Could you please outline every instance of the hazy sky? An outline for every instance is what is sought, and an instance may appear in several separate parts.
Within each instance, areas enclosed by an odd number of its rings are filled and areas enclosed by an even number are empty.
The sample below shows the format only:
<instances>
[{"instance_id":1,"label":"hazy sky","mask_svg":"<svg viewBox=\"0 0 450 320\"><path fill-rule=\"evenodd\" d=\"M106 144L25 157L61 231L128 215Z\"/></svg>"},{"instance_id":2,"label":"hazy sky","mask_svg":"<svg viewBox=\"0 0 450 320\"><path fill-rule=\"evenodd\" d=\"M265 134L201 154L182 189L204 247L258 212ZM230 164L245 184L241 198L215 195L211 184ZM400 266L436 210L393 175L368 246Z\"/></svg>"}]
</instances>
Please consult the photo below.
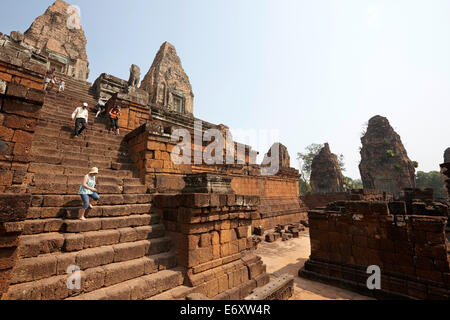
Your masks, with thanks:
<instances>
[{"instance_id":1,"label":"hazy sky","mask_svg":"<svg viewBox=\"0 0 450 320\"><path fill-rule=\"evenodd\" d=\"M87 52L89 57L92 83L103 71L127 80L131 63L139 65L144 76L161 44L167 40L176 47L195 92L194 114L198 117L209 122L227 124L236 135L244 130L262 137L256 142L237 140L251 143L262 155L271 146L270 132L279 132L277 139L288 147L293 165L297 166L296 154L312 143L329 142L332 152L345 155L348 176L359 179L360 135L364 125L371 117L379 114L387 117L401 137L411 159L420 162L419 171L439 170L445 148L450 147L448 122L450 112L450 0L417 1L407 0L368 1L362 0L151 0L73 0L81 9L82 24L88 40ZM6 33L15 30L23 31L54 1L46 0L8 0L8 9L0 11L0 31Z\"/></svg>"}]
</instances>

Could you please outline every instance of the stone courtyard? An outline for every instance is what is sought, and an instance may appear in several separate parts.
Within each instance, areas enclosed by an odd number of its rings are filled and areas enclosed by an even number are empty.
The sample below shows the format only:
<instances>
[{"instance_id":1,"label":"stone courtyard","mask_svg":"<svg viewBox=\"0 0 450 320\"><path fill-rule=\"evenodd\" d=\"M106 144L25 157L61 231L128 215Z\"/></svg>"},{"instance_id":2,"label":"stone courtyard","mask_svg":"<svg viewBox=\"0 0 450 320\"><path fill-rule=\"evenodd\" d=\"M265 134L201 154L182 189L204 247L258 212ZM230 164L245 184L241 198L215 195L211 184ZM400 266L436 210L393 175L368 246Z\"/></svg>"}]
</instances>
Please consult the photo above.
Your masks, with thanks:
<instances>
[{"instance_id":1,"label":"stone courtyard","mask_svg":"<svg viewBox=\"0 0 450 320\"><path fill-rule=\"evenodd\" d=\"M294 285L294 293L290 300L372 300L372 298L365 296L343 289L331 286L326 284L297 277L298 270L302 268L310 255L310 240L308 230L301 233L299 238L291 241L271 243L262 243L255 253L260 256L262 260L267 266L267 272L272 278L276 278L285 274L289 274L295 276Z\"/></svg>"},{"instance_id":2,"label":"stone courtyard","mask_svg":"<svg viewBox=\"0 0 450 320\"><path fill-rule=\"evenodd\" d=\"M0 296L4 300L355 300L382 299L449 299L450 282L449 199L435 199L433 189L416 189L415 168L400 138L386 118L378 115L372 118L362 139L360 170L364 189L347 189L337 158L327 143L313 161L311 177L312 194L300 196L299 188L300 172L293 167L288 148L275 140L261 163L256 163L258 150L234 140L227 124L213 124L195 117L195 91L173 44L164 41L156 53L150 68L141 80L141 67L132 64L128 81L103 72L93 83L88 82L89 64L86 48L87 39L81 26L73 29L66 26L70 4L58 0L23 33L0 34ZM93 167L97 168L100 200L86 212L86 220L80 219L80 182ZM120 105L122 111L118 124L121 133L111 135L108 117L95 118L95 105L104 97L106 113ZM88 131L75 138L70 113L85 102L89 105ZM367 268L374 265L381 268L381 289L373 290L367 287ZM65 81L66 91L45 90L43 83L53 68L57 78ZM450 195L450 157L447 149L441 169ZM210 135L213 147L202 138Z\"/></svg>"}]
</instances>

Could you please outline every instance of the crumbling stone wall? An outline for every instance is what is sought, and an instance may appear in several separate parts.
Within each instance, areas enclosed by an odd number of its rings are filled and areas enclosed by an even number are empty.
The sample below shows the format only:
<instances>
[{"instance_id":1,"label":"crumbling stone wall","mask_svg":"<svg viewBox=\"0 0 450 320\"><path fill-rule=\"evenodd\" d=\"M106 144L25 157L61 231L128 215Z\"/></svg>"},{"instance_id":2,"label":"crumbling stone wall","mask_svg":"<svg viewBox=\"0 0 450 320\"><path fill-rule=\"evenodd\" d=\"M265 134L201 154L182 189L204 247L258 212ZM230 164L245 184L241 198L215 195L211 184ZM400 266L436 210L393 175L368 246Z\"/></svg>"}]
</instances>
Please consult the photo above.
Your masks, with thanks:
<instances>
[{"instance_id":1,"label":"crumbling stone wall","mask_svg":"<svg viewBox=\"0 0 450 320\"><path fill-rule=\"evenodd\" d=\"M237 176L235 175L232 182L232 187L235 192L239 194L252 195L260 196L260 204L258 207L258 211L253 214L252 219L252 226L267 229L273 228L277 225L284 225L297 222L306 218L307 209L303 202L299 199L298 182L298 176L261 176L255 175L245 176L241 175Z\"/></svg>"},{"instance_id":2,"label":"crumbling stone wall","mask_svg":"<svg viewBox=\"0 0 450 320\"><path fill-rule=\"evenodd\" d=\"M306 219L306 209L299 197L298 184L299 174L294 168L281 168L279 175L271 176L262 176L258 166L244 165L218 165L214 166L205 164L199 165L177 165L172 162L172 153L177 143L171 141L170 135L164 132L164 124L157 125L153 122L137 129L128 135L127 139L133 159L139 171L141 177L150 188L160 193L175 192L180 192L185 186L183 178L187 174L204 172L217 173L229 175L233 178L231 184L233 191L238 194L252 196L259 196L261 200L257 212L252 213L252 221L253 227L261 226L265 228L271 228L279 224L287 224ZM196 146L192 143L192 156ZM248 154L246 161L249 161Z\"/></svg>"},{"instance_id":3,"label":"crumbling stone wall","mask_svg":"<svg viewBox=\"0 0 450 320\"><path fill-rule=\"evenodd\" d=\"M27 61L22 61L16 56L9 56L7 51L0 49L0 298L8 288L11 272L17 261L17 249L19 242L19 237L22 231L18 225L12 222L19 222L24 220L32 198L27 192L30 181L27 181L25 173L27 172L30 161L30 151L36 124L45 97L42 91L42 81L45 70L40 66Z\"/></svg>"},{"instance_id":4,"label":"crumbling stone wall","mask_svg":"<svg viewBox=\"0 0 450 320\"><path fill-rule=\"evenodd\" d=\"M310 181L312 192L313 194L324 193L336 193L345 192L345 180L340 168L337 155L331 153L330 148L327 142L317 156L313 159L311 167L311 176Z\"/></svg>"},{"instance_id":5,"label":"crumbling stone wall","mask_svg":"<svg viewBox=\"0 0 450 320\"><path fill-rule=\"evenodd\" d=\"M128 87L128 83L127 81L105 73L102 73L95 81L92 87L96 99L103 97L109 100L113 95L117 93L121 93L126 91Z\"/></svg>"},{"instance_id":6,"label":"crumbling stone wall","mask_svg":"<svg viewBox=\"0 0 450 320\"><path fill-rule=\"evenodd\" d=\"M337 193L315 194L306 195L301 197L301 199L309 209L313 209L324 208L329 204L334 202L351 200L356 201L390 201L394 198L392 194L384 192L378 190L364 189L354 189L349 192Z\"/></svg>"},{"instance_id":7,"label":"crumbling stone wall","mask_svg":"<svg viewBox=\"0 0 450 320\"><path fill-rule=\"evenodd\" d=\"M25 193L28 182L24 179L27 171L30 160L30 153L35 127L40 114L44 99L44 94L42 90L43 75L45 71L41 66L27 62L23 62L17 58L8 56L0 50L0 152L1 150L0 159L0 191L6 193Z\"/></svg>"},{"instance_id":8,"label":"crumbling stone wall","mask_svg":"<svg viewBox=\"0 0 450 320\"><path fill-rule=\"evenodd\" d=\"M301 195L301 199L308 209L313 209L325 207L327 204L338 201L342 201L349 200L349 193L345 192L339 192L341 193L336 193L314 194L310 194L302 196Z\"/></svg>"},{"instance_id":9,"label":"crumbling stone wall","mask_svg":"<svg viewBox=\"0 0 450 320\"><path fill-rule=\"evenodd\" d=\"M404 188L415 188L415 168L413 162L409 159L406 151L399 136L390 125L388 119L380 116L376 116L369 120L367 131L361 140L362 144L360 170L364 188L369 189L375 189L392 193L398 196Z\"/></svg>"},{"instance_id":10,"label":"crumbling stone wall","mask_svg":"<svg viewBox=\"0 0 450 320\"><path fill-rule=\"evenodd\" d=\"M311 244L311 257L298 275L353 289L368 295L373 295L378 298L389 298L396 297L426 299L449 299L450 279L449 258L446 245L445 230L448 218L441 216L410 215L404 202L401 207L400 203L393 204L386 201L346 201L348 202L330 204L325 210L313 210L309 212L309 217ZM374 265L379 266L381 270L381 290L368 291L366 283L369 276L366 272L368 267Z\"/></svg>"}]
</instances>

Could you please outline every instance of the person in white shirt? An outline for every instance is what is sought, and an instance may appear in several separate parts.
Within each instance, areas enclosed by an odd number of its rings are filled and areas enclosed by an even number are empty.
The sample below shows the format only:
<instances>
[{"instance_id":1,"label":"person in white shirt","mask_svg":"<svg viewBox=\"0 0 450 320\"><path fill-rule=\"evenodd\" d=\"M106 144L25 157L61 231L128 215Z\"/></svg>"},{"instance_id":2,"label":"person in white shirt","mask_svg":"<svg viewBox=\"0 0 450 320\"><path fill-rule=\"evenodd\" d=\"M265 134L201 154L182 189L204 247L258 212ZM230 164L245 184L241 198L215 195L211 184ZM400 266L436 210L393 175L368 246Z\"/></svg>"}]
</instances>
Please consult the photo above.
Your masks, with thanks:
<instances>
[{"instance_id":1,"label":"person in white shirt","mask_svg":"<svg viewBox=\"0 0 450 320\"><path fill-rule=\"evenodd\" d=\"M98 100L98 103L96 107L98 112L97 112L96 117L97 119L99 115L106 110L105 106L107 102L107 100L109 99L102 97Z\"/></svg>"},{"instance_id":2,"label":"person in white shirt","mask_svg":"<svg viewBox=\"0 0 450 320\"><path fill-rule=\"evenodd\" d=\"M80 107L76 108L76 109L72 115L72 119L75 120L75 125L74 136L75 138L79 136L86 128L86 126L88 122L88 104L84 103L82 107ZM78 128L80 125L82 126L78 131Z\"/></svg>"}]
</instances>

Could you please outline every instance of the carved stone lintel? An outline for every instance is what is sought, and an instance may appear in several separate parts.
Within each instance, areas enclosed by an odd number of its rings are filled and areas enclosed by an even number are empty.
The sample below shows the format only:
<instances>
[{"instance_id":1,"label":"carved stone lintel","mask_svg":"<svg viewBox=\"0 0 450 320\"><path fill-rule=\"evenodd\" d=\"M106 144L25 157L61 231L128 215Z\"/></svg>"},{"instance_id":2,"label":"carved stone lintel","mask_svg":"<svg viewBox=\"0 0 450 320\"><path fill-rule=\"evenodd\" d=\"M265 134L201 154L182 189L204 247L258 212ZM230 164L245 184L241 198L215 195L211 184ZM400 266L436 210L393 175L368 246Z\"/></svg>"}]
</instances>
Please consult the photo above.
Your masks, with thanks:
<instances>
[{"instance_id":1,"label":"carved stone lintel","mask_svg":"<svg viewBox=\"0 0 450 320\"><path fill-rule=\"evenodd\" d=\"M276 300L287 300L293 296L294 290L294 275L286 274L272 281L265 286L260 288L255 289L251 295L245 298L246 301L253 300L265 301Z\"/></svg>"},{"instance_id":2,"label":"carved stone lintel","mask_svg":"<svg viewBox=\"0 0 450 320\"><path fill-rule=\"evenodd\" d=\"M230 194L234 193L231 187L232 176L223 175L217 174L203 173L198 174L194 174L188 175L184 178L186 186L182 193L211 193Z\"/></svg>"}]
</instances>

